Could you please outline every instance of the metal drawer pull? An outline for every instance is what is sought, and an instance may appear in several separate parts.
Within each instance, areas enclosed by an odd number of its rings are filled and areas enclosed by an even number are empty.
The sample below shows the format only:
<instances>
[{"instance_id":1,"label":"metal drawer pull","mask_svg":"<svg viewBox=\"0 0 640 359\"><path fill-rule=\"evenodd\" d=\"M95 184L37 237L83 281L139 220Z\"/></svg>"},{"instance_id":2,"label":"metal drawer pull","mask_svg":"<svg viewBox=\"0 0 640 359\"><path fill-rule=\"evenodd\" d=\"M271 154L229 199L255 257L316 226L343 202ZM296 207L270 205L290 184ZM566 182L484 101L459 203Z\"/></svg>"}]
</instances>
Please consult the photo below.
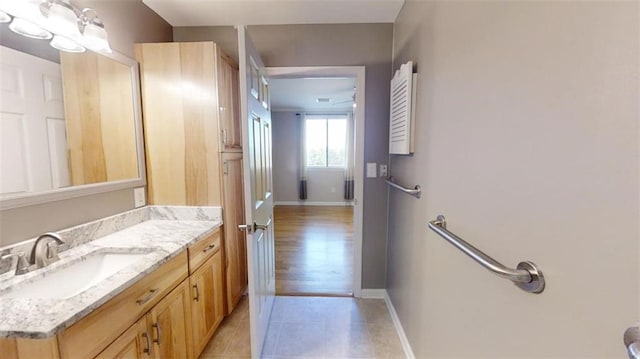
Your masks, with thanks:
<instances>
[{"instance_id":1,"label":"metal drawer pull","mask_svg":"<svg viewBox=\"0 0 640 359\"><path fill-rule=\"evenodd\" d=\"M144 332L141 334L143 338L145 338L146 343L146 347L143 350L143 352L147 354L151 354L151 344L149 338L149 336L147 332Z\"/></svg>"},{"instance_id":2,"label":"metal drawer pull","mask_svg":"<svg viewBox=\"0 0 640 359\"><path fill-rule=\"evenodd\" d=\"M517 286L525 291L533 293L541 293L545 287L545 279L540 269L533 263L528 261L520 262L516 269L509 268L505 266L451 232L447 230L447 224L444 216L438 215L437 219L429 222L428 227L457 248L487 269L499 277L511 280Z\"/></svg>"},{"instance_id":3,"label":"metal drawer pull","mask_svg":"<svg viewBox=\"0 0 640 359\"><path fill-rule=\"evenodd\" d=\"M153 342L158 344L159 346L160 344L160 339L162 334L160 325L157 322L153 324L152 327L156 329L157 339L153 340Z\"/></svg>"},{"instance_id":4,"label":"metal drawer pull","mask_svg":"<svg viewBox=\"0 0 640 359\"><path fill-rule=\"evenodd\" d=\"M139 305L142 305L146 303L152 299L157 293L160 290L157 288L153 288L155 289L151 289L148 294L144 297L140 299L139 299L135 302Z\"/></svg>"},{"instance_id":5,"label":"metal drawer pull","mask_svg":"<svg viewBox=\"0 0 640 359\"><path fill-rule=\"evenodd\" d=\"M197 303L199 300L199 289L197 284L196 284L192 286L195 290L195 295L194 299Z\"/></svg>"},{"instance_id":6,"label":"metal drawer pull","mask_svg":"<svg viewBox=\"0 0 640 359\"><path fill-rule=\"evenodd\" d=\"M204 248L202 252L205 253L206 253L211 250L215 248L215 243L213 243Z\"/></svg>"}]
</instances>

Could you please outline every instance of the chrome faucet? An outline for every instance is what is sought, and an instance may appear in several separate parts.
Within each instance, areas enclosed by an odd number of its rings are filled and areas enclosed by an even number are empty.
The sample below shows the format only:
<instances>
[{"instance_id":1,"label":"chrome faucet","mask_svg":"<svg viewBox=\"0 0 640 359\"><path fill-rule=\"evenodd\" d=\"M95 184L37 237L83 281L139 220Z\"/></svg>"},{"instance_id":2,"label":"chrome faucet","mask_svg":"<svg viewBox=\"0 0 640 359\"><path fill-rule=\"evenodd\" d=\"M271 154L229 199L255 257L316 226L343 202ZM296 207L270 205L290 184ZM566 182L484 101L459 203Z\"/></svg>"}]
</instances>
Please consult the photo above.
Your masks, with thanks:
<instances>
[{"instance_id":1,"label":"chrome faucet","mask_svg":"<svg viewBox=\"0 0 640 359\"><path fill-rule=\"evenodd\" d=\"M60 236L56 233L49 232L41 235L37 238L32 249L29 264L36 267L34 269L42 268L58 260L59 260L55 247L50 247L54 240L57 245L64 244L64 242Z\"/></svg>"},{"instance_id":2,"label":"chrome faucet","mask_svg":"<svg viewBox=\"0 0 640 359\"><path fill-rule=\"evenodd\" d=\"M41 235L37 238L31 250L30 257L27 259L24 252L8 253L0 253L0 262L10 258L15 260L11 263L11 268L15 266L15 275L19 275L24 274L36 269L42 268L60 259L57 254L57 246L65 243L57 233L48 232Z\"/></svg>"}]
</instances>

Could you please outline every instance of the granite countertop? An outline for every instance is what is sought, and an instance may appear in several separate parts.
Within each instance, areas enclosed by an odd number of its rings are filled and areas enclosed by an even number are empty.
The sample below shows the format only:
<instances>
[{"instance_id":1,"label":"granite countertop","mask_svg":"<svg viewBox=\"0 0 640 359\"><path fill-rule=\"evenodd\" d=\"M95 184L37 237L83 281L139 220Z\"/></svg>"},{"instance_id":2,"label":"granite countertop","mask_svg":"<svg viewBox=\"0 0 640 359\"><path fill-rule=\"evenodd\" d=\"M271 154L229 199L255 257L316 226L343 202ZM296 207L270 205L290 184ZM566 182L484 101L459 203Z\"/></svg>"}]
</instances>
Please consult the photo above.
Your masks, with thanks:
<instances>
[{"instance_id":1,"label":"granite countertop","mask_svg":"<svg viewBox=\"0 0 640 359\"><path fill-rule=\"evenodd\" d=\"M18 276L5 274L0 281L0 337L45 338L55 335L75 323L106 302L139 280L182 252L189 245L213 232L222 225L220 207L167 207L149 206L57 232L65 241L65 250L59 254L60 260L46 267ZM103 252L142 255L131 264L77 295L67 298L13 298L10 292L19 291L22 285L39 279L46 275L76 262L84 260L94 254ZM22 244L8 248L10 252L24 251L33 244L31 240Z\"/></svg>"}]
</instances>

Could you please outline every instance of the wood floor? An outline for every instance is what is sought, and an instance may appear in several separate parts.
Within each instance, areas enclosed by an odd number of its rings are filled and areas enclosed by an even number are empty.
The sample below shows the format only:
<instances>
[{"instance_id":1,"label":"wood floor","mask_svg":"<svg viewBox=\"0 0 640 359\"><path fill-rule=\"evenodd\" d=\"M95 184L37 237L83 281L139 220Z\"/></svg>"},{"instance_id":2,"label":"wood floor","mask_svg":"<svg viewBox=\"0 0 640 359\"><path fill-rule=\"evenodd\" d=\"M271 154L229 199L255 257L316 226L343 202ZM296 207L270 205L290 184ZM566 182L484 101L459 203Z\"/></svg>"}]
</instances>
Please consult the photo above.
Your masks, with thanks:
<instances>
[{"instance_id":1,"label":"wood floor","mask_svg":"<svg viewBox=\"0 0 640 359\"><path fill-rule=\"evenodd\" d=\"M275 238L276 294L281 295L326 295L347 296L352 294L353 262L353 207L341 206L277 206L274 208Z\"/></svg>"}]
</instances>

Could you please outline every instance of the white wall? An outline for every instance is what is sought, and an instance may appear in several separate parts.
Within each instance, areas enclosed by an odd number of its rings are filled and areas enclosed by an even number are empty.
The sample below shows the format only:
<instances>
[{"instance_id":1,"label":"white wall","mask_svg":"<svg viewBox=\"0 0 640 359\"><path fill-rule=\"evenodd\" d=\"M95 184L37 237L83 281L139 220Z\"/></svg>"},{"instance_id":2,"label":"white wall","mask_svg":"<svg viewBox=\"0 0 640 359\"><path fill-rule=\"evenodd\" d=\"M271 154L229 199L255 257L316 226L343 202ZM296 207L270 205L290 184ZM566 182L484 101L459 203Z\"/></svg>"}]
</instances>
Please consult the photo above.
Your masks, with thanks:
<instances>
[{"instance_id":1,"label":"white wall","mask_svg":"<svg viewBox=\"0 0 640 359\"><path fill-rule=\"evenodd\" d=\"M287 111L272 111L273 157L273 167L274 197L276 204L285 202L289 204L295 203L326 204L335 204L344 203L344 175L342 169L311 169L307 170L308 180L308 197L306 201L298 201L300 151L299 150L300 138L300 116L296 116L297 112Z\"/></svg>"},{"instance_id":2,"label":"white wall","mask_svg":"<svg viewBox=\"0 0 640 359\"><path fill-rule=\"evenodd\" d=\"M419 75L416 154L412 157L391 156L391 173L402 183L422 185L424 195L418 200L395 191L390 192L387 287L417 358L625 358L622 336L625 327L639 320L639 233L639 15L639 2L617 2L407 1L396 23L394 34L394 66L411 59L416 62ZM427 221L445 213L449 229L510 267L525 259L539 264L547 279L547 289L539 296L523 292L509 282L490 274L427 228Z\"/></svg>"}]
</instances>

